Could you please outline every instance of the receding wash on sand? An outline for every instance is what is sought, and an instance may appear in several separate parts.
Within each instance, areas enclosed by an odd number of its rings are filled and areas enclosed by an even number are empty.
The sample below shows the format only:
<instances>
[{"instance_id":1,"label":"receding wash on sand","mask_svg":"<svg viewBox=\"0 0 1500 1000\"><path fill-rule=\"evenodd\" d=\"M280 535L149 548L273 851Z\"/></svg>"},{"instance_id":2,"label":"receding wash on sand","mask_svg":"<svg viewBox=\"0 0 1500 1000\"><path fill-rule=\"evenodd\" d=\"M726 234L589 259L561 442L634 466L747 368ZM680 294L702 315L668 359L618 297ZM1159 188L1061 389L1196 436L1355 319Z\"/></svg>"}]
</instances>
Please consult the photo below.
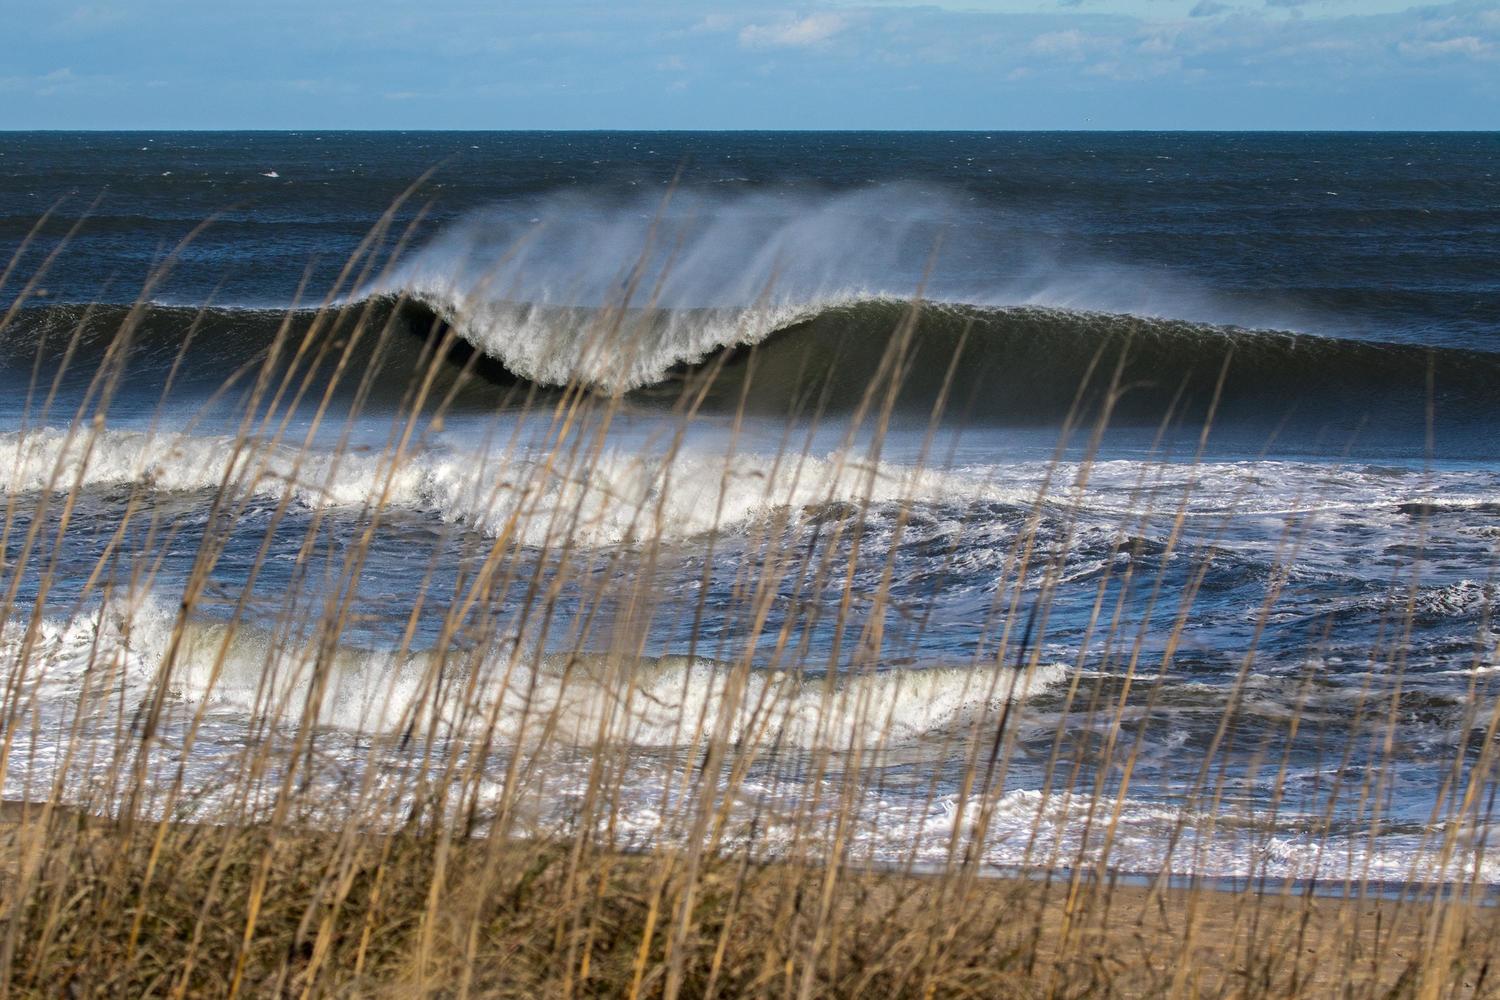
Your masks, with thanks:
<instances>
[{"instance_id":1,"label":"receding wash on sand","mask_svg":"<svg viewBox=\"0 0 1500 1000\"><path fill-rule=\"evenodd\" d=\"M130 165L135 135L8 134L0 197L0 477L4 480L0 872L0 993L86 996L1479 996L1494 993L1493 827L1500 367L1489 310L1500 249L1472 235L1500 191L1478 168L1500 149L1488 135L696 134L653 135L658 161L632 155L636 134L160 134L148 177ZM1417 156L1428 166L1420 184L1386 164Z\"/></svg>"}]
</instances>

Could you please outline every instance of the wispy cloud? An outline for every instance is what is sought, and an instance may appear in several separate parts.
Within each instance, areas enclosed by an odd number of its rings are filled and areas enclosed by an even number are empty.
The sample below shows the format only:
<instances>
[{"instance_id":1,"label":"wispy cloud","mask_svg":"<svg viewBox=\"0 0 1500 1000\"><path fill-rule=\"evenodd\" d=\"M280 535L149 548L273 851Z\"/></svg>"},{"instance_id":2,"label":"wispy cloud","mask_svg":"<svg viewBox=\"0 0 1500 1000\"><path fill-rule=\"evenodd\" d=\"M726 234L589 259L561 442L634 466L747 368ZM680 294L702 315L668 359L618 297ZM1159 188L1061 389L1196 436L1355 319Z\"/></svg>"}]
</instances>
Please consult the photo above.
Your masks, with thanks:
<instances>
[{"instance_id":1,"label":"wispy cloud","mask_svg":"<svg viewBox=\"0 0 1500 1000\"><path fill-rule=\"evenodd\" d=\"M1399 43L1398 48L1403 54L1428 59L1458 56L1481 59L1493 57L1497 51L1495 44L1473 35L1466 35L1438 40L1406 41Z\"/></svg>"},{"instance_id":2,"label":"wispy cloud","mask_svg":"<svg viewBox=\"0 0 1500 1000\"><path fill-rule=\"evenodd\" d=\"M1214 0L1200 0L1189 12L1189 18L1206 18L1229 12L1234 9L1229 4L1218 2Z\"/></svg>"},{"instance_id":3,"label":"wispy cloud","mask_svg":"<svg viewBox=\"0 0 1500 1000\"><path fill-rule=\"evenodd\" d=\"M1090 0L1068 7L1055 0L646 0L495 4L469 0L257 0L256 6L170 0L47 0L6 11L8 62L0 71L0 127L287 127L311 121L355 127L728 127L743 127L1494 128L1500 125L1495 67L1500 64L1500 3L1495 0L1410 0L1311 0L1296 6L1268 6L1268 0ZM828 59L772 58L780 52L824 50ZM293 90L312 78L345 85ZM147 91L151 80L171 80L171 87Z\"/></svg>"},{"instance_id":4,"label":"wispy cloud","mask_svg":"<svg viewBox=\"0 0 1500 1000\"><path fill-rule=\"evenodd\" d=\"M83 78L78 75L68 66L44 73L30 76L14 76L0 77L0 91L27 93L40 97L49 97L75 89L83 83Z\"/></svg>"},{"instance_id":5,"label":"wispy cloud","mask_svg":"<svg viewBox=\"0 0 1500 1000\"><path fill-rule=\"evenodd\" d=\"M70 11L63 23L67 28L89 30L100 30L112 27L126 20L127 14L120 8L104 4L90 4L77 7Z\"/></svg>"},{"instance_id":6,"label":"wispy cloud","mask_svg":"<svg viewBox=\"0 0 1500 1000\"><path fill-rule=\"evenodd\" d=\"M845 30L851 22L845 15L824 12L768 24L750 24L741 29L738 36L741 44L747 47L802 47L822 44Z\"/></svg>"}]
</instances>

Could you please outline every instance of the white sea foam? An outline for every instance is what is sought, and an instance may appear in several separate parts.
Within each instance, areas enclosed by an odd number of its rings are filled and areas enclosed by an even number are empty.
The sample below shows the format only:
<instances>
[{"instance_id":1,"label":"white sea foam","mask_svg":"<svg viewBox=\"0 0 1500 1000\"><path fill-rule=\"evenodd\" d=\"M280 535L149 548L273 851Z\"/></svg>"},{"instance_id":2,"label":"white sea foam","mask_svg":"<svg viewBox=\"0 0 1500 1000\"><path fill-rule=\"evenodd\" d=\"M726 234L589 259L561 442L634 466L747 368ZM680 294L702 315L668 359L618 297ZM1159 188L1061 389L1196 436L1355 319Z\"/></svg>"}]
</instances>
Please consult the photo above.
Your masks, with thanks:
<instances>
[{"instance_id":1,"label":"white sea foam","mask_svg":"<svg viewBox=\"0 0 1500 1000\"><path fill-rule=\"evenodd\" d=\"M504 365L510 373L543 385L566 385L575 381L612 392L625 392L661 382L675 365L697 362L718 349L758 343L777 331L831 309L866 298L855 294L809 302L782 302L744 308L703 310L557 309L542 304L481 300L449 279L413 276L398 291L425 303L461 334L464 340Z\"/></svg>"},{"instance_id":2,"label":"white sea foam","mask_svg":"<svg viewBox=\"0 0 1500 1000\"><path fill-rule=\"evenodd\" d=\"M506 531L529 545L560 541L590 546L654 539L682 539L716 530L738 530L783 511L795 518L859 505L907 502L960 510L981 503L1079 509L1108 533L1146 513L1170 517L1184 501L1187 516L1200 519L1264 519L1268 526L1304 517L1355 518L1392 539L1410 535L1410 521L1400 508L1441 488L1450 495L1488 503L1500 486L1500 476L1486 471L1434 474L1353 467L1334 471L1318 465L1289 462L1221 462L1196 465L1106 461L1087 468L1034 462L967 464L942 469L922 468L895 461L872 464L853 454L793 455L729 452L709 442L687 443L674 451L614 440L578 468L564 456L523 450L508 455L440 444L412 451L394 464L385 454L351 449L342 453L252 442L237 448L231 438L116 430L68 432L48 428L0 434L0 485L7 494L135 486L168 491L206 491L227 483L233 493L292 498L307 507L385 506L430 514L495 536ZM1277 533L1267 530L1262 543L1241 545L1275 554ZM1321 534L1303 542L1302 558L1314 558ZM1470 607L1477 591L1471 586L1451 599ZM1087 487L1076 485L1086 470Z\"/></svg>"},{"instance_id":3,"label":"white sea foam","mask_svg":"<svg viewBox=\"0 0 1500 1000\"><path fill-rule=\"evenodd\" d=\"M727 844L741 840L763 858L807 846L808 810L847 810L847 862L939 866L970 853L988 867L1107 865L1116 871L1235 877L1404 880L1411 878L1500 880L1500 863L1490 859L1488 826L1458 828L1457 850L1437 866L1447 827L1387 834L1322 832L1320 813L1262 815L1252 803L1215 811L1134 796L1124 799L1021 787L964 795L945 782L933 793L924 767L905 775L915 760L961 769L962 753L943 739L964 740L974 722L996 721L1008 700L1036 694L1065 680L1067 669L1053 664L1023 675L998 667L887 670L836 681L736 668L731 664L682 658L518 657L505 647L482 657L455 655L445 675L454 697L439 702L442 735L472 733L492 719L501 753L480 787L480 806L493 805L502 793L506 747L551 748L525 779L530 804L523 822L543 831L577 820L573 812L592 780L592 750L600 741L638 748L622 762L608 820L614 842L636 847L684 842L697 794L723 799ZM309 692L311 644L249 629L230 635L222 625L190 625L169 678L173 706L207 708L209 723L189 764L186 797L205 810L229 805L218 780L244 742L244 727L251 708L287 722L301 718ZM131 714L157 674L175 622L171 605L150 599L74 618L42 621L32 655L31 683L53 707L74 701L85 682L95 685L89 703ZM405 728L436 664L430 652L402 657L343 645L322 662L326 694L311 721L345 731L392 732ZM416 755L371 757L368 743L326 740L318 795L333 816L365 768L376 767L375 783L402 801ZM27 795L50 783L61 756L48 750L70 727L45 706L36 715L54 722L20 732L6 792ZM696 745L707 731L764 754L741 779L699 785L678 756L651 750ZM889 748L854 787L839 776L816 778L779 754L815 748ZM13 625L0 642L0 655L14 656L20 633ZM936 756L914 756L925 743L943 751Z\"/></svg>"},{"instance_id":4,"label":"white sea foam","mask_svg":"<svg viewBox=\"0 0 1500 1000\"><path fill-rule=\"evenodd\" d=\"M1500 880L1500 864L1486 847L1494 836L1491 828L1465 825L1451 854L1441 852L1447 828L1372 836L1367 832L1324 831L1325 819L1314 812L1197 808L1132 796L1014 787L989 794L927 793L924 788L877 787L873 780L855 789L825 786L820 792L781 776L752 773L736 783L721 782L712 792L727 818L724 841L769 859L811 849L809 813L846 832L841 857L845 862L941 869L957 860L972 859L988 870L1037 870L1104 865L1114 872L1151 876L1161 873L1210 878L1314 879L1335 883L1477 880L1491 885ZM695 786L690 777L664 770L661 760L627 770L601 833L634 848L687 842L693 799L679 790ZM588 781L587 762L563 762L548 769L534 822L539 829L555 828L577 804ZM502 794L498 782L484 789L490 802Z\"/></svg>"},{"instance_id":5,"label":"white sea foam","mask_svg":"<svg viewBox=\"0 0 1500 1000\"><path fill-rule=\"evenodd\" d=\"M968 475L888 465L873 466L851 458L794 456L778 462L766 456L686 449L670 454L610 448L582 470L554 464L550 456L525 455L507 460L491 455L436 449L423 451L394 464L383 456L251 445L237 451L232 439L106 431L96 437L49 429L0 435L0 474L9 493L135 485L161 490L207 490L228 482L233 491L278 496L288 493L303 505L357 507L376 503L428 512L496 534L507 528L532 545L567 537L573 544L595 545L657 537L680 538L740 525L779 510L817 507L829 503L992 499L1024 502L1026 493Z\"/></svg>"},{"instance_id":6,"label":"white sea foam","mask_svg":"<svg viewBox=\"0 0 1500 1000\"><path fill-rule=\"evenodd\" d=\"M503 742L536 741L587 746L599 741L663 747L693 745L710 736L741 744L801 748L903 745L962 727L1061 680L1067 668L1053 664L1022 672L1002 667L879 670L831 679L696 658L527 653L508 643L478 652L452 652L442 659L432 650L404 654L337 644L321 651L318 639L199 621L180 626L171 606L149 599L132 603L119 602L67 621L45 620L37 630L28 671L35 689L51 699L75 697L106 675L117 682L91 695L126 693L125 701L139 700L163 677L176 697L245 719L258 715L361 732L394 732L437 713L447 733L491 731ZM12 625L0 647L8 662L19 653L24 630Z\"/></svg>"}]
</instances>

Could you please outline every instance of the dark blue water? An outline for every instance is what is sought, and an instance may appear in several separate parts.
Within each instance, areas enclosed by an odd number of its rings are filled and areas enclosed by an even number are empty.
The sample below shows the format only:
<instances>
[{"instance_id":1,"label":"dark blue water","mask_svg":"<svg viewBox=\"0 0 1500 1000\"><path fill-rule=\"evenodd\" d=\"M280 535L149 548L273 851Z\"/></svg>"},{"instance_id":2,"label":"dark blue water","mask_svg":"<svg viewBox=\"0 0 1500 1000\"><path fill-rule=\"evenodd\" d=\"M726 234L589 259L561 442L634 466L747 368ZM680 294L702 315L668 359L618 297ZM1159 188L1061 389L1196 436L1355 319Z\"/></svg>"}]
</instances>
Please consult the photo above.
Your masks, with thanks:
<instances>
[{"instance_id":1,"label":"dark blue water","mask_svg":"<svg viewBox=\"0 0 1500 1000\"><path fill-rule=\"evenodd\" d=\"M1010 738L1000 825L1022 837L1046 813L1053 863L1098 853L1051 797L1067 788L1124 796L1119 866L1193 868L1162 856L1176 829L1223 822L1194 864L1220 871L1407 875L1421 866L1483 756L1497 639L1491 619L1500 523L1500 135L809 133L16 133L0 136L0 257L12 262L0 291L0 407L20 610L36 604L59 641L58 676L68 677L69 615L100 606L101 580L169 609L211 549L203 621L240 614L253 631L351 599L344 639L351 688L383 701L403 633L423 652L453 640L441 608L464 607L462 648L515 638L544 650L603 648L634 628L645 652L751 661L761 677L868 673L911 682L872 694L913 742L985 730L998 703L965 687L1017 662L1041 678ZM867 848L892 859L952 821L964 752L901 754L869 776L899 806L933 814L876 824ZM441 359L393 473L383 457L438 342ZM463 600L499 538L520 566L476 606ZM29 525L61 526L61 508L40 501L78 484L79 502L63 538L24 550ZM591 401L553 466L570 385ZM247 469L230 444L250 413L263 448ZM546 629L524 614L541 579L555 585ZM239 651L242 688L265 670L265 643ZM692 704L712 668L660 682ZM69 424L102 413L86 463ZM990 855L999 864L1035 857L1000 835ZM1482 844L1487 815L1463 817L1464 844ZM368 728L352 709L327 719L337 732ZM658 728L630 736L644 748L675 742ZM368 553L356 567L346 554L368 530ZM659 605L641 621L633 587ZM212 505L227 480L234 516ZM919 806L934 774L941 801ZM644 768L643 802L661 775ZM61 567L45 594L41 566Z\"/></svg>"},{"instance_id":2,"label":"dark blue water","mask_svg":"<svg viewBox=\"0 0 1500 1000\"><path fill-rule=\"evenodd\" d=\"M58 212L36 250L45 252L86 211L91 218L50 280L59 297L129 301L161 254L212 217L162 293L183 298L281 305L291 300L310 264L313 289L324 290L379 215L423 176L428 178L395 216L399 228L424 214L414 236L419 242L469 212L501 206L520 209L561 193L582 193L604 206L654 202L670 184L728 201L751 194L820 196L897 184L947 198L941 219L966 252L943 257L938 279L956 284L968 278L1003 287L1040 256L1061 268L1055 286L1065 295L1069 271L1111 266L1185 296L1201 296L1203 313L1251 325L1279 325L1376 339L1492 349L1500 286L1496 265L1500 249L1500 139L1491 134L1379 134L693 133L14 133L6 136L0 171L0 240L12 248L49 208Z\"/></svg>"}]
</instances>

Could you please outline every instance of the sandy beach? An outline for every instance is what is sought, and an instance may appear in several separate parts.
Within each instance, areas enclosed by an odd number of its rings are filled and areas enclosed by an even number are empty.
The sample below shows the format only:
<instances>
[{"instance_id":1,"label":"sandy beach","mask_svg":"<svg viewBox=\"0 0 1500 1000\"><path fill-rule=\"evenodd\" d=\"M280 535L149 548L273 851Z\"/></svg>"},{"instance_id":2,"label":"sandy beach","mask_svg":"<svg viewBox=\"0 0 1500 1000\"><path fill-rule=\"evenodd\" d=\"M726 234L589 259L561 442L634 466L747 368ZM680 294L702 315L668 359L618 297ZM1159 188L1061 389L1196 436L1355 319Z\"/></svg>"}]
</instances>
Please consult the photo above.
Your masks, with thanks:
<instances>
[{"instance_id":1,"label":"sandy beach","mask_svg":"<svg viewBox=\"0 0 1500 1000\"><path fill-rule=\"evenodd\" d=\"M478 996L658 994L664 975L661 918L672 911L691 876L696 907L681 947L688 995L795 996L808 974L816 996L1467 997L1495 995L1496 910L1466 903L1101 884L1088 880L912 875L654 854L594 853L569 844L456 842L419 836L359 836L301 828L233 830L184 824L140 824L127 835L119 825L64 809L51 811L45 831L41 804L10 801L0 821L5 926L31 931L9 940L20 995L103 996L163 992L175 972L194 970L184 982L188 996L228 992L257 870L269 873L243 975L249 995L282 995L309 987L318 995L407 996L419 992ZM31 910L18 921L16 887L25 884ZM83 938L69 934L75 923L93 929Z\"/></svg>"}]
</instances>

